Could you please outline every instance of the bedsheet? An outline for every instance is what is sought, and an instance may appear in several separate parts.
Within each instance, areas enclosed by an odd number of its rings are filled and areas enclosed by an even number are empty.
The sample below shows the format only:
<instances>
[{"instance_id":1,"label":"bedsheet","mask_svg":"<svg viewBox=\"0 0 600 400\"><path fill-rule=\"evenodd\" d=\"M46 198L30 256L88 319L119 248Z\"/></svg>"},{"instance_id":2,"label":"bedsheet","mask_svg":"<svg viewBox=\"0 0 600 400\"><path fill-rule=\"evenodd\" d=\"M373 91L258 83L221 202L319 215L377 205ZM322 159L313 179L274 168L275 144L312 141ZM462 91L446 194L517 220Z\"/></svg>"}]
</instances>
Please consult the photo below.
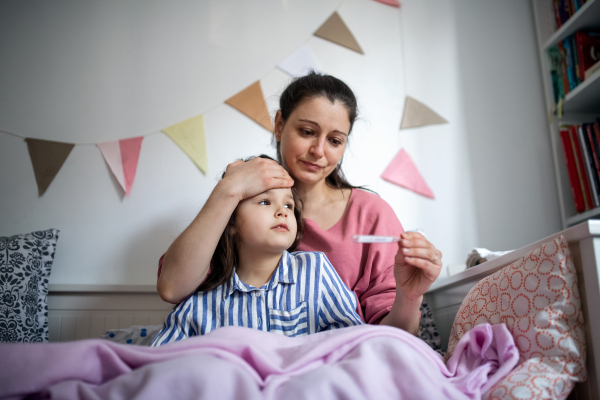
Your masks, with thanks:
<instances>
[{"instance_id":1,"label":"bedsheet","mask_svg":"<svg viewBox=\"0 0 600 400\"><path fill-rule=\"evenodd\" d=\"M196 337L156 348L124 345L96 339L65 343L35 344L0 344L0 398L18 398L31 393L39 394L29 398L78 399L210 399L274 399L335 398L358 399L476 399L496 382L509 373L518 361L518 351L510 334L504 325L482 324L469 331L460 341L451 359L445 365L442 357L421 340L399 329L389 327L364 325L295 338L239 327L222 328L202 337Z\"/></svg>"}]
</instances>

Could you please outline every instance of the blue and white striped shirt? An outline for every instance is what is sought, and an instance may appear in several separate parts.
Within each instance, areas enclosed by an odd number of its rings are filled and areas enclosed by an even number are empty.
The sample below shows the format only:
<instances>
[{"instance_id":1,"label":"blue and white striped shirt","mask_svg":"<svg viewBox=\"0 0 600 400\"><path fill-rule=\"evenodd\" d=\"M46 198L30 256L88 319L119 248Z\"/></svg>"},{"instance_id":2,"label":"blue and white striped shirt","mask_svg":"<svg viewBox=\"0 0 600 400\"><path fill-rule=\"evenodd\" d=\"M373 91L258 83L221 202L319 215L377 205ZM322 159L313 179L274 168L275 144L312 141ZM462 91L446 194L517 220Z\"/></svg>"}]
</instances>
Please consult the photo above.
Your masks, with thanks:
<instances>
[{"instance_id":1,"label":"blue and white striped shirt","mask_svg":"<svg viewBox=\"0 0 600 400\"><path fill-rule=\"evenodd\" d=\"M229 281L210 291L196 292L180 304L171 312L151 346L158 346L193 336L203 335L220 327L231 326L240 326L278 333L287 336L301 336L326 330L364 324L355 310L357 306L356 296L343 282L325 255L319 252L299 252L289 253L285 251L269 282L259 288L246 284L240 280L235 272Z\"/></svg>"}]
</instances>

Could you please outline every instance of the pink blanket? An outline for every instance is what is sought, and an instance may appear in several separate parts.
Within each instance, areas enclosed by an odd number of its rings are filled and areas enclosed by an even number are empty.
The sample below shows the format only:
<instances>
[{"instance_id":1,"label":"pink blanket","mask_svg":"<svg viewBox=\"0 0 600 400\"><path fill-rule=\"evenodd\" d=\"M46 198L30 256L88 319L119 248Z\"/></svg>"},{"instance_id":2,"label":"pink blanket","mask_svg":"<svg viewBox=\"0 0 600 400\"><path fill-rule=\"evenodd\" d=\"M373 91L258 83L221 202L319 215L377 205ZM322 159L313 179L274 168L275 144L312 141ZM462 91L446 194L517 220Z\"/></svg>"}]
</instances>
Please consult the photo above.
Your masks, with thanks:
<instances>
[{"instance_id":1,"label":"pink blanket","mask_svg":"<svg viewBox=\"0 0 600 400\"><path fill-rule=\"evenodd\" d=\"M205 336L192 338L157 348L122 345L100 340L45 344L0 344L0 398L19 398L27 394L39 393L38 398L69 399L216 399L297 399L306 398L387 399L476 399L507 373L517 364L518 351L505 325L484 325L476 326L462 338L448 364L421 340L401 330L389 327L363 325L296 338L290 338L246 328L233 327L221 328Z\"/></svg>"}]
</instances>

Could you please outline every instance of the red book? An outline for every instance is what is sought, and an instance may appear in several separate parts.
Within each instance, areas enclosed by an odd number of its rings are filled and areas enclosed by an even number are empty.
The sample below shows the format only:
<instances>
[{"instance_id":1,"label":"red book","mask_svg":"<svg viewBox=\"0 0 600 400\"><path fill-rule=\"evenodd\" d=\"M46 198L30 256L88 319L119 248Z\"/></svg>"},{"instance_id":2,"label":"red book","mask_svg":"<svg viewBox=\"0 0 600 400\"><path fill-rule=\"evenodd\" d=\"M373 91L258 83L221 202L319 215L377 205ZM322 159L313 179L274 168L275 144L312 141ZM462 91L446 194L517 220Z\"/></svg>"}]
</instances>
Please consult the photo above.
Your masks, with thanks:
<instances>
[{"instance_id":1,"label":"red book","mask_svg":"<svg viewBox=\"0 0 600 400\"><path fill-rule=\"evenodd\" d=\"M584 164L584 160L577 133L577 127L572 125L571 124L570 129L570 136L573 143L576 167L579 178L579 180L582 190L584 200L585 210L588 210L594 208L590 190L587 176Z\"/></svg>"},{"instance_id":2,"label":"red book","mask_svg":"<svg viewBox=\"0 0 600 400\"><path fill-rule=\"evenodd\" d=\"M562 23L560 17L559 4L559 0L553 0L554 12L556 23L556 27L557 29L561 27Z\"/></svg>"},{"instance_id":3,"label":"red book","mask_svg":"<svg viewBox=\"0 0 600 400\"><path fill-rule=\"evenodd\" d=\"M600 51L600 32L581 32L580 34L582 46L581 55L582 53L582 59L580 62L580 69L583 73L582 74L584 79L589 79L596 71L600 69L600 61L599 57Z\"/></svg>"},{"instance_id":4,"label":"red book","mask_svg":"<svg viewBox=\"0 0 600 400\"><path fill-rule=\"evenodd\" d=\"M575 205L576 211L579 213L585 211L585 207L582 200L581 189L579 183L576 168L575 170L574 160L569 132L567 129L561 129L560 134L563 146L568 174Z\"/></svg>"},{"instance_id":5,"label":"red book","mask_svg":"<svg viewBox=\"0 0 600 400\"><path fill-rule=\"evenodd\" d=\"M593 129L591 124L582 124L583 133L588 137L590 143L592 158L595 169L599 178L600 178L600 154L598 154L596 147L594 143L597 139L592 131Z\"/></svg>"}]
</instances>

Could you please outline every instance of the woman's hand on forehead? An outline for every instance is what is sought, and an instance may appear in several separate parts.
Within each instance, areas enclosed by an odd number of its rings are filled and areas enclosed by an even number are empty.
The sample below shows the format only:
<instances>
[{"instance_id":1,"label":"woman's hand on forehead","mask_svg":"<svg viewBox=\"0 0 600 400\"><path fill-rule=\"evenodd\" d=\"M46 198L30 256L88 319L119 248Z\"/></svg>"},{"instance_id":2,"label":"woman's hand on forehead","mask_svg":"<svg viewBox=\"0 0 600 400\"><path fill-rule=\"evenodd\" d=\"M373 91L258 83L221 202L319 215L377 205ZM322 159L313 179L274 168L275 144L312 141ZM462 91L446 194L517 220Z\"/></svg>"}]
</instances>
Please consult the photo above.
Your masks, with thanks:
<instances>
[{"instance_id":1,"label":"woman's hand on forehead","mask_svg":"<svg viewBox=\"0 0 600 400\"><path fill-rule=\"evenodd\" d=\"M258 157L246 162L239 160L228 165L222 181L229 186L232 194L238 197L239 201L252 197L271 189L292 187L294 182L286 170L275 161L268 159Z\"/></svg>"}]
</instances>

